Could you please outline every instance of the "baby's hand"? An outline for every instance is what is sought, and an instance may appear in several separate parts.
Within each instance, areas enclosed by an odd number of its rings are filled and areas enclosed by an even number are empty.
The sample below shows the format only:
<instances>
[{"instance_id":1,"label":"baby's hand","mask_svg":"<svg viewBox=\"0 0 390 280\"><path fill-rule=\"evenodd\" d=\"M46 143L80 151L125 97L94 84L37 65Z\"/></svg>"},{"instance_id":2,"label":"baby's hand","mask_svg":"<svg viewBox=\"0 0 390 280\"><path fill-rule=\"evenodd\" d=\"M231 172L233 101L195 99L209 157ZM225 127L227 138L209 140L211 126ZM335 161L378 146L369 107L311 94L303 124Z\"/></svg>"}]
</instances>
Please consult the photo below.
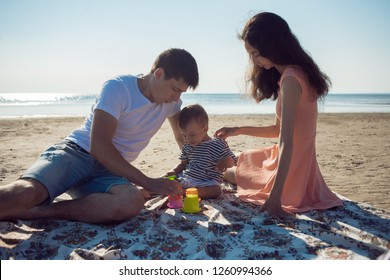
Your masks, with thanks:
<instances>
[{"instance_id":1,"label":"baby's hand","mask_svg":"<svg viewBox=\"0 0 390 280\"><path fill-rule=\"evenodd\" d=\"M219 160L216 165L217 170L221 171L222 172L226 171L226 169L232 167L234 165L234 161L231 157L227 156L226 157Z\"/></svg>"},{"instance_id":2,"label":"baby's hand","mask_svg":"<svg viewBox=\"0 0 390 280\"><path fill-rule=\"evenodd\" d=\"M169 171L165 174L160 177L167 177L172 176L177 174L175 172L171 170L172 171Z\"/></svg>"}]
</instances>

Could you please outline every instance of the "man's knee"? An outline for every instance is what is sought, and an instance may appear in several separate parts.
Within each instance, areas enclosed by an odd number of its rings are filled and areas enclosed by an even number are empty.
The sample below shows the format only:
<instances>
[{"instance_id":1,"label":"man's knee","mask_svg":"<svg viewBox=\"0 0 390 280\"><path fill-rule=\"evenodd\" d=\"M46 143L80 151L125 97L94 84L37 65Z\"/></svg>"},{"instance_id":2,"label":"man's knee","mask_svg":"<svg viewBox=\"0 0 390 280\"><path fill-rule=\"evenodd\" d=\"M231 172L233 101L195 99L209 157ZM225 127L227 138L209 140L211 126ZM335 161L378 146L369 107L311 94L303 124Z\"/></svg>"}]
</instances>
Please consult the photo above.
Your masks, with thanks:
<instances>
[{"instance_id":1,"label":"man's knee","mask_svg":"<svg viewBox=\"0 0 390 280\"><path fill-rule=\"evenodd\" d=\"M22 200L26 205L33 206L40 204L48 198L48 192L44 185L37 181L32 179L20 179L4 187L5 191L7 192L7 196L16 198L18 200Z\"/></svg>"},{"instance_id":2,"label":"man's knee","mask_svg":"<svg viewBox=\"0 0 390 280\"><path fill-rule=\"evenodd\" d=\"M129 187L130 186L116 186L110 192L116 196L116 202L113 210L111 214L112 214L111 218L115 221L121 221L129 219L135 217L140 213L143 208L145 201L144 196L141 191L137 188L133 186Z\"/></svg>"},{"instance_id":3,"label":"man's knee","mask_svg":"<svg viewBox=\"0 0 390 280\"><path fill-rule=\"evenodd\" d=\"M7 185L0 188L0 219L8 218L13 217L17 217L18 213L31 208L41 203L47 199L48 193L45 187L40 183L34 180L19 180Z\"/></svg>"}]
</instances>

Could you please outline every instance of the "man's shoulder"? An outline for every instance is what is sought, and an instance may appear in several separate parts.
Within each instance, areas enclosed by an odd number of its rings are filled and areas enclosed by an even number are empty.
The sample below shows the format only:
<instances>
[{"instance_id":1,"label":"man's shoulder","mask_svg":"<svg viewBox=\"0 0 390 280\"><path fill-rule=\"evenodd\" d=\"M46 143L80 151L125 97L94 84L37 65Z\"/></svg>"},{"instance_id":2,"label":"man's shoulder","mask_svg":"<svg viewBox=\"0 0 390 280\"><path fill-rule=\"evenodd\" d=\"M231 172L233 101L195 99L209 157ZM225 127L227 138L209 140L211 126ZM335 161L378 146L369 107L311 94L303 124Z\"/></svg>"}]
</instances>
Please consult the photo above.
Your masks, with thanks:
<instances>
[{"instance_id":1,"label":"man's shoulder","mask_svg":"<svg viewBox=\"0 0 390 280\"><path fill-rule=\"evenodd\" d=\"M123 102L130 100L137 100L137 98L140 94L138 87L137 81L137 77L132 75L120 75L106 81L103 86L101 93L102 96L109 96L110 99L114 96Z\"/></svg>"},{"instance_id":2,"label":"man's shoulder","mask_svg":"<svg viewBox=\"0 0 390 280\"><path fill-rule=\"evenodd\" d=\"M132 75L120 75L113 77L105 82L105 85L109 84L114 86L115 85L119 86L120 85L126 85L134 83L136 81L137 77Z\"/></svg>"},{"instance_id":3,"label":"man's shoulder","mask_svg":"<svg viewBox=\"0 0 390 280\"><path fill-rule=\"evenodd\" d=\"M132 82L136 81L137 78L138 77L130 74L126 74L128 75L119 75L115 77L114 76L114 80L116 80L120 82L126 83L128 82Z\"/></svg>"}]
</instances>

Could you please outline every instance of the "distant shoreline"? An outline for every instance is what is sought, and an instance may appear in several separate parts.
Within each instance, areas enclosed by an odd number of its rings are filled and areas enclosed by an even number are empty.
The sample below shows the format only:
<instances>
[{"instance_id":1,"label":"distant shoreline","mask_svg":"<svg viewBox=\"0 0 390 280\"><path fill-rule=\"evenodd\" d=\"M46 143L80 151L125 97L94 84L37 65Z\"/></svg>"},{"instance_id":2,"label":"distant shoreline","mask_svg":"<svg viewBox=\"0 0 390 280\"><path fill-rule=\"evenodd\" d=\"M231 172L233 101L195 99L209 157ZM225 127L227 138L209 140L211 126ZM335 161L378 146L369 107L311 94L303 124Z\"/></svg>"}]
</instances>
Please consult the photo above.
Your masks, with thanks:
<instances>
[{"instance_id":1,"label":"distant shoreline","mask_svg":"<svg viewBox=\"0 0 390 280\"><path fill-rule=\"evenodd\" d=\"M87 116L79 115L37 115L33 116L0 116L0 122L3 120L13 120L18 121L16 120L50 119L81 119L82 122ZM275 115L275 113L270 113L264 114L260 113L256 114L245 114L239 113L235 114L229 113L224 114L209 114L209 116L214 117L224 117L231 118L242 116L252 117L261 116L267 116L267 117ZM358 115L362 114L363 115L390 114L390 112L358 112L340 113L336 112L332 113L328 113L318 112L319 117L327 115Z\"/></svg>"},{"instance_id":2,"label":"distant shoreline","mask_svg":"<svg viewBox=\"0 0 390 280\"><path fill-rule=\"evenodd\" d=\"M86 115L34 115L32 116L0 116L0 121L3 120L19 120L40 119L83 119L88 116ZM253 117L258 116L271 116L276 114L274 113L263 113L259 113L248 114L242 113L233 114L235 113L217 114L209 114L209 116L218 117L226 117L249 116ZM357 115L361 114L365 115L376 114L390 114L390 112L347 112L343 113L335 112L328 113L330 112L319 112L318 114L319 116L328 115Z\"/></svg>"},{"instance_id":3,"label":"distant shoreline","mask_svg":"<svg viewBox=\"0 0 390 280\"><path fill-rule=\"evenodd\" d=\"M0 118L20 117L25 116L37 117L80 116L80 117L88 115L97 95L86 95L56 94L52 94L16 94L6 97L0 93ZM275 114L275 101L267 100L257 103L247 95L243 94L219 94L185 93L182 95L183 105L197 103L202 104L209 114L223 115L236 114ZM325 99L318 102L318 111L321 113L390 113L390 94L361 94L352 93L350 94L329 94Z\"/></svg>"}]
</instances>

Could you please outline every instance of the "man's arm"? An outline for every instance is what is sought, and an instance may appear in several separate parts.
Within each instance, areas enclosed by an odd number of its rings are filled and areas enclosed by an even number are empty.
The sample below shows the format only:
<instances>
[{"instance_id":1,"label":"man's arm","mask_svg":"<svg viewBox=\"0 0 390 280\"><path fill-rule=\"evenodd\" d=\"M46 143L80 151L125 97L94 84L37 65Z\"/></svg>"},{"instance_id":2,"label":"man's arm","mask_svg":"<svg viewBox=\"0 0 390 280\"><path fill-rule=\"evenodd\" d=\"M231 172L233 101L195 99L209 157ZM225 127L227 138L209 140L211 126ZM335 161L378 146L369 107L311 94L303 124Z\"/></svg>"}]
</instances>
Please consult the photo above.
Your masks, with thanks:
<instances>
[{"instance_id":1,"label":"man's arm","mask_svg":"<svg viewBox=\"0 0 390 280\"><path fill-rule=\"evenodd\" d=\"M179 112L173 116L168 118L168 120L171 126L172 130L174 134L175 139L180 149L182 148L184 144L184 140L180 132L178 124L178 117L180 112Z\"/></svg>"},{"instance_id":2,"label":"man's arm","mask_svg":"<svg viewBox=\"0 0 390 280\"><path fill-rule=\"evenodd\" d=\"M117 175L125 177L131 182L142 187L147 190L152 192L170 194L181 193L181 188L180 184L176 184L177 182L161 178L149 178L139 170L124 159L123 157L113 144L112 140L115 134L117 128L118 122L114 117L104 111L97 109L94 113L91 134L91 155L94 157L108 169Z\"/></svg>"},{"instance_id":3,"label":"man's arm","mask_svg":"<svg viewBox=\"0 0 390 280\"><path fill-rule=\"evenodd\" d=\"M96 109L94 115L91 132L91 155L104 165L107 168L116 174L124 177L136 184L141 186L145 186L149 184L148 179L150 179L139 170L126 161L113 144L112 140L117 129L118 121L111 115L102 110Z\"/></svg>"}]
</instances>

